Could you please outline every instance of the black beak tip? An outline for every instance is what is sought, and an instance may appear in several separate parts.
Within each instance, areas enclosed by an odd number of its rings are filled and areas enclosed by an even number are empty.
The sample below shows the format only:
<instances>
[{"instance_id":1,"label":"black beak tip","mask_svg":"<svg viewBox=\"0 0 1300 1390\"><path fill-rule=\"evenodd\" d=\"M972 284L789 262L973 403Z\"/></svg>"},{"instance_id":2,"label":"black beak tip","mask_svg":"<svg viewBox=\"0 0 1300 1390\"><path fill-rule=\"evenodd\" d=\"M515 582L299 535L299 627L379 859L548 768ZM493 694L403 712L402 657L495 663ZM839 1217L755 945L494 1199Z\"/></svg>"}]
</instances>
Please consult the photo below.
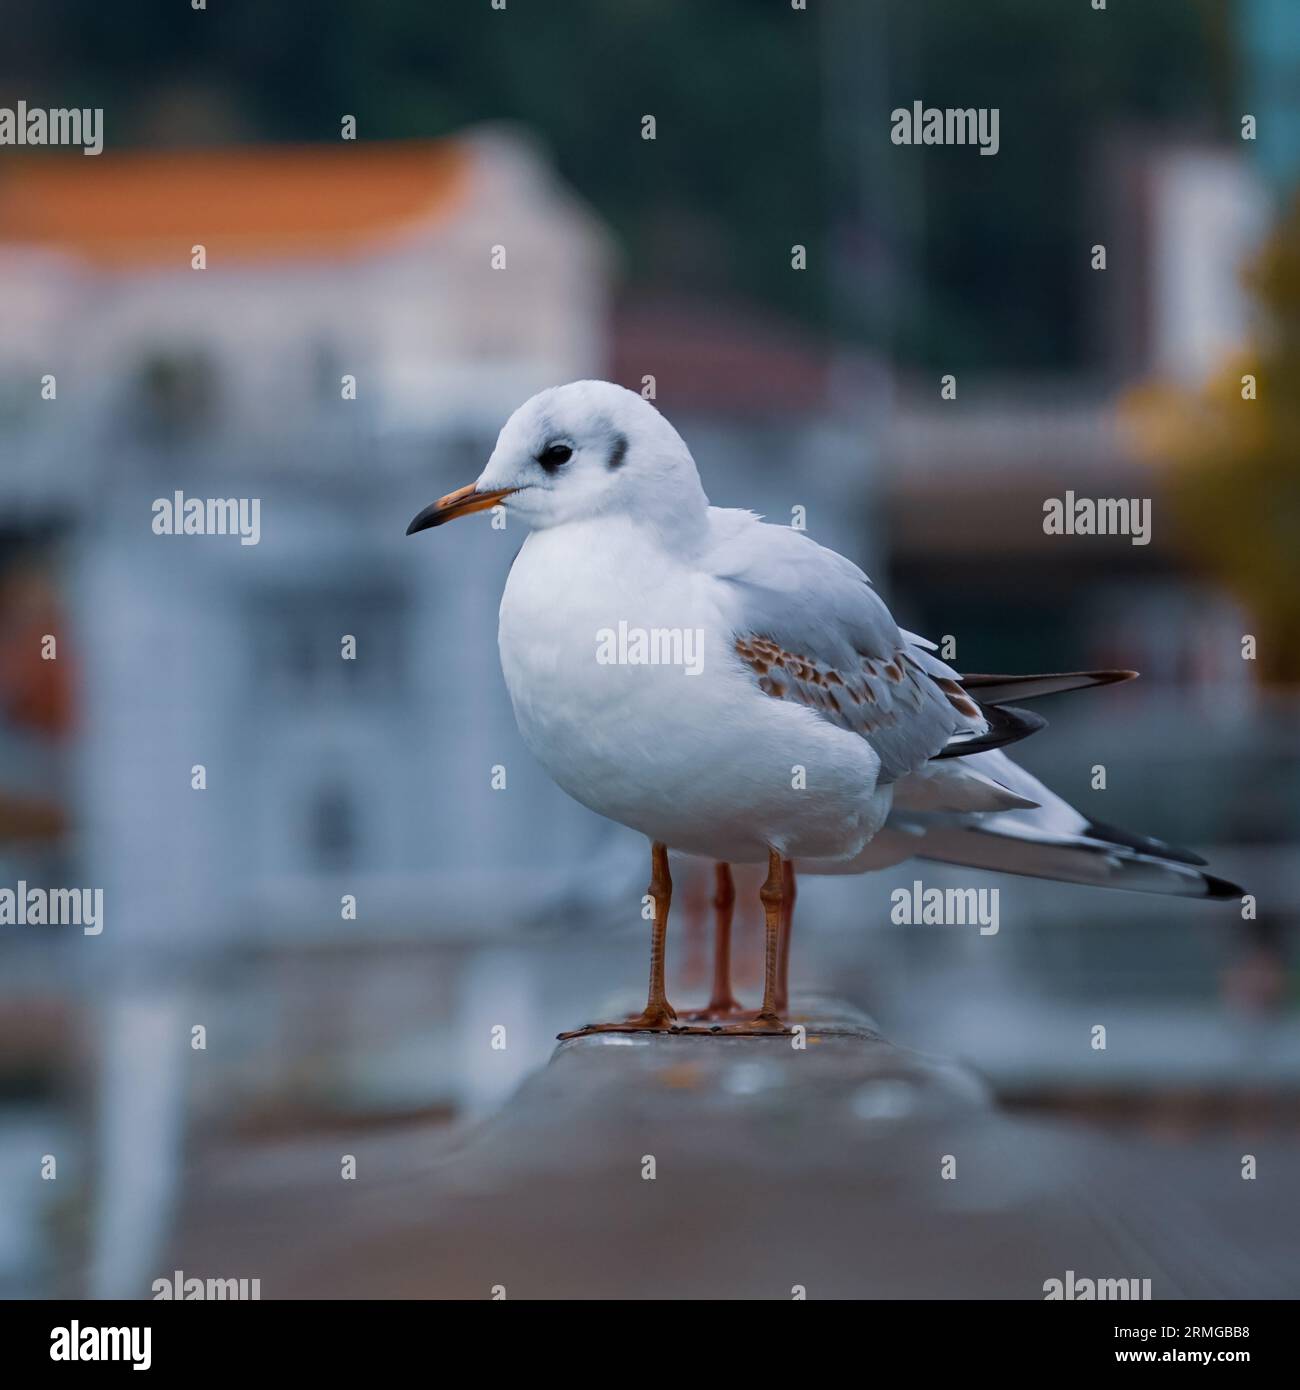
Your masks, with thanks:
<instances>
[{"instance_id":1,"label":"black beak tip","mask_svg":"<svg viewBox=\"0 0 1300 1390\"><path fill-rule=\"evenodd\" d=\"M415 534L438 524L438 517L436 503L424 509L415 516L406 529L405 535L409 536Z\"/></svg>"}]
</instances>

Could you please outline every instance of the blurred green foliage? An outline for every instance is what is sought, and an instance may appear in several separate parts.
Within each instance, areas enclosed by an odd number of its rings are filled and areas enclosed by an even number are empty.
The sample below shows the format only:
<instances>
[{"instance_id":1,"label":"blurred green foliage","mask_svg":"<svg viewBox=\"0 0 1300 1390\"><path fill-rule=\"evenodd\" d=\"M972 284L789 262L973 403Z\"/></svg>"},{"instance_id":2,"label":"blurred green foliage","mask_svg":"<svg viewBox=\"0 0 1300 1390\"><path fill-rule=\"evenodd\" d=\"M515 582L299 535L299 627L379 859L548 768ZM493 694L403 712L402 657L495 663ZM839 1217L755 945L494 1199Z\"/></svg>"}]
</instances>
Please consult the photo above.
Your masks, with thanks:
<instances>
[{"instance_id":1,"label":"blurred green foliage","mask_svg":"<svg viewBox=\"0 0 1300 1390\"><path fill-rule=\"evenodd\" d=\"M185 0L126 8L79 0L47 0L40 7L8 7L4 89L35 103L104 105L109 144L336 139L342 114L356 114L362 139L443 135L480 120L520 120L543 137L563 173L613 224L625 251L624 274L635 287L751 298L789 315L891 348L903 361L948 368L1078 366L1087 360L1086 287L1078 249L1092 212L1086 162L1107 130L1142 124L1221 134L1231 123L1232 0L1113 0L1103 13L1082 0L814 0L801 12L783 0L514 0L499 12L486 0L329 0L309 5L216 0L197 13ZM889 111L918 99L935 106L999 106L1002 150L994 159L968 149L907 149L889 145ZM789 247L806 244L812 274L791 273ZM657 141L640 140L640 117L656 115Z\"/></svg>"}]
</instances>

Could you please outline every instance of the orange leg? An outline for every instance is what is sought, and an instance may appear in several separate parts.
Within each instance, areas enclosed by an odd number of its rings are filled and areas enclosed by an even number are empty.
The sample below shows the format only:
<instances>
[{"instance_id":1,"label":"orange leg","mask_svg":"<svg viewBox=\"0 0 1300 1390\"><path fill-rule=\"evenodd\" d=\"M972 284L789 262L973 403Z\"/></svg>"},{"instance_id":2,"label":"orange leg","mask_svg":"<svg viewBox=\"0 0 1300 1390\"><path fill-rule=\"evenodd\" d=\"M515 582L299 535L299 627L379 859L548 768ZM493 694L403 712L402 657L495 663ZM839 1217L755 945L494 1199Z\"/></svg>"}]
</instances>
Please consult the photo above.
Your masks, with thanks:
<instances>
[{"instance_id":1,"label":"orange leg","mask_svg":"<svg viewBox=\"0 0 1300 1390\"><path fill-rule=\"evenodd\" d=\"M776 1002L778 1011L785 1012L789 1006L789 961L794 910L797 893L795 868L792 861L786 860L783 864L781 934L778 967L778 978Z\"/></svg>"},{"instance_id":2,"label":"orange leg","mask_svg":"<svg viewBox=\"0 0 1300 1390\"><path fill-rule=\"evenodd\" d=\"M734 882L730 867L726 862L718 862L715 866L715 895L713 901L715 916L714 967L711 999L704 1009L695 1011L685 1016L694 1021L728 1018L742 1011L742 1006L733 995L731 985L731 932L735 900Z\"/></svg>"},{"instance_id":3,"label":"orange leg","mask_svg":"<svg viewBox=\"0 0 1300 1390\"><path fill-rule=\"evenodd\" d=\"M558 1034L563 1039L603 1032L669 1031L676 1026L676 1014L666 998L664 975L666 932L671 903L672 885L669 872L667 846L657 842L652 845L652 876L648 891L654 905L654 918L651 937L650 981L647 1003L642 1014L620 1022L589 1024L580 1029Z\"/></svg>"},{"instance_id":4,"label":"orange leg","mask_svg":"<svg viewBox=\"0 0 1300 1390\"><path fill-rule=\"evenodd\" d=\"M777 1001L784 874L783 858L776 850L769 850L769 873L760 891L765 917L765 958L763 999L758 1013L750 1019L715 1028L714 1031L730 1034L785 1033L789 1031L781 1020Z\"/></svg>"}]
</instances>

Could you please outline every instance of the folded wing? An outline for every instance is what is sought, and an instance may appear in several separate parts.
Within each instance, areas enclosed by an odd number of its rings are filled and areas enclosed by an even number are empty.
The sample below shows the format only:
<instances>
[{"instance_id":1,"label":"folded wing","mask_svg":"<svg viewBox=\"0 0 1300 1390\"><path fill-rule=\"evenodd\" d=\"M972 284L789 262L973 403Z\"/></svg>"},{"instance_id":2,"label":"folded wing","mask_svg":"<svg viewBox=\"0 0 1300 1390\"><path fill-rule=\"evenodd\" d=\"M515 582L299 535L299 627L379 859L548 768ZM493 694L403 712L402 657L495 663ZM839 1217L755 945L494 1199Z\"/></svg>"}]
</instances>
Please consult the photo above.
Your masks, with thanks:
<instances>
[{"instance_id":1,"label":"folded wing","mask_svg":"<svg viewBox=\"0 0 1300 1390\"><path fill-rule=\"evenodd\" d=\"M893 783L942 751L953 737L974 738L988 733L989 721L963 690L955 672L897 626L885 604L858 566L790 528L767 525L748 514L722 512L716 528L721 534L714 556L714 573L721 587L737 656L766 695L801 704L837 726L866 738L881 759L881 783Z\"/></svg>"}]
</instances>

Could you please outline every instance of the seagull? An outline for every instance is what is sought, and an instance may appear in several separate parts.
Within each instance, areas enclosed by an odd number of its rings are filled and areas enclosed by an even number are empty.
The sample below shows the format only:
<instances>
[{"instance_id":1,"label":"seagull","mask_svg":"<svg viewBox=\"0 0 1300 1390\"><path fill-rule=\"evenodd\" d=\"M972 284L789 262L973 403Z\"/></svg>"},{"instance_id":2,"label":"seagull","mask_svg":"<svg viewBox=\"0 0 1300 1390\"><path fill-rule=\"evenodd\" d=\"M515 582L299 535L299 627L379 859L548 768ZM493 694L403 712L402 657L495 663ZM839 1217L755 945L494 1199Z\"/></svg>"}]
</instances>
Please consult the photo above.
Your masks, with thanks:
<instances>
[{"instance_id":1,"label":"seagull","mask_svg":"<svg viewBox=\"0 0 1300 1390\"><path fill-rule=\"evenodd\" d=\"M407 527L408 536L498 506L530 530L507 578L499 612L499 654L521 738L559 786L583 805L646 836L651 845L651 962L647 1006L633 1018L589 1025L572 1033L660 1031L783 1034L794 872L863 873L917 856L975 868L1191 897L1236 898L1242 890L1203 871L1195 854L1088 819L1007 757L1004 748L1044 727L1044 719L1012 702L1129 679L1132 671L964 677L938 657L933 643L901 629L862 569L801 531L766 522L750 511L710 506L688 446L663 414L641 395L612 383L588 380L542 390L509 416L480 478L422 509ZM728 983L716 979L704 1030L680 1022L665 993L665 944L672 892L669 850L715 861L719 936L731 920L731 864L766 864L763 1000L756 1014L720 1022L738 1011Z\"/></svg>"}]
</instances>

